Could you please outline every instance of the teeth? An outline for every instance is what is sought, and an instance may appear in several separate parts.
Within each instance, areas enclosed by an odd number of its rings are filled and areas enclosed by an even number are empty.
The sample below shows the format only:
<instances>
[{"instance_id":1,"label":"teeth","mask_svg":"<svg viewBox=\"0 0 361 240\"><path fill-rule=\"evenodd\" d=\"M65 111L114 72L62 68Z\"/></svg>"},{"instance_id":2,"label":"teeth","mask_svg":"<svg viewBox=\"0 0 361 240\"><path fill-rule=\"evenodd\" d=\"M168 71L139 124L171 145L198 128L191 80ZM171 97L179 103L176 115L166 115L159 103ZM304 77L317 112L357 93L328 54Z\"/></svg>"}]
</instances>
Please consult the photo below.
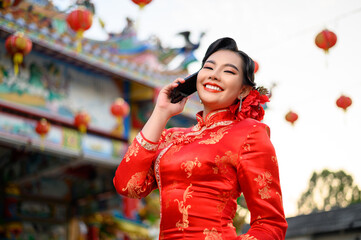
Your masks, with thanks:
<instances>
[{"instance_id":1,"label":"teeth","mask_svg":"<svg viewBox=\"0 0 361 240\"><path fill-rule=\"evenodd\" d=\"M222 91L222 89L216 86L212 85L206 85L205 87L209 89L220 91Z\"/></svg>"}]
</instances>

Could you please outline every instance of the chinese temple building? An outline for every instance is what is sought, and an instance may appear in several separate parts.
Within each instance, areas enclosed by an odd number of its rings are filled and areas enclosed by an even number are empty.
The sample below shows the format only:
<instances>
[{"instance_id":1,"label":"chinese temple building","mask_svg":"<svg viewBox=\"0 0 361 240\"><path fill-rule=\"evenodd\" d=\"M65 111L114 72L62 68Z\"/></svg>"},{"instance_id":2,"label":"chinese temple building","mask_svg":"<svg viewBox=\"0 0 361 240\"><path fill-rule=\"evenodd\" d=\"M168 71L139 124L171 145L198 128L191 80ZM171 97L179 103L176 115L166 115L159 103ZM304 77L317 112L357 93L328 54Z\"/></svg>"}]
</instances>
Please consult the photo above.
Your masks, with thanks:
<instances>
[{"instance_id":1,"label":"chinese temple building","mask_svg":"<svg viewBox=\"0 0 361 240\"><path fill-rule=\"evenodd\" d=\"M31 0L27 1L0 1L0 93L0 206L0 239L152 239L149 223L156 221L146 205L154 203L152 198L145 201L126 199L116 193L112 183L114 172L136 133L142 128L150 114L160 88L176 79L188 75L187 64L195 60L191 50L171 48L163 48L156 39L139 40L130 20L122 32L118 34L109 34L109 38L103 41L81 38L77 32L70 29L67 20L70 10L65 12L59 11L50 1ZM187 127L195 123L194 116L200 108L197 96L192 96L183 114L170 119L169 127L174 125ZM169 69L168 64L175 57L183 54L184 60L178 68ZM117 99L121 99L120 112L111 111ZM85 6L73 6L74 9Z\"/></svg>"}]
</instances>

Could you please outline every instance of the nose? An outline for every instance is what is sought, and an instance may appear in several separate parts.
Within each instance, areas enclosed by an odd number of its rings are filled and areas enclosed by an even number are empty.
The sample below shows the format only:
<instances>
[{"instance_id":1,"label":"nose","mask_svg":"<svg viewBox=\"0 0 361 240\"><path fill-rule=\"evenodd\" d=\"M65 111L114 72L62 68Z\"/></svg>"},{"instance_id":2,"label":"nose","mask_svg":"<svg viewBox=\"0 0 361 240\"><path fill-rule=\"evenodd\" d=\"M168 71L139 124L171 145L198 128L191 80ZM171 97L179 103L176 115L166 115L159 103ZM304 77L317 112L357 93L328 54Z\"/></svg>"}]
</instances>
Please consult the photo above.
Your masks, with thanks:
<instances>
[{"instance_id":1,"label":"nose","mask_svg":"<svg viewBox=\"0 0 361 240\"><path fill-rule=\"evenodd\" d=\"M219 74L217 70L213 70L215 71L212 71L209 77L211 80L219 80Z\"/></svg>"}]
</instances>

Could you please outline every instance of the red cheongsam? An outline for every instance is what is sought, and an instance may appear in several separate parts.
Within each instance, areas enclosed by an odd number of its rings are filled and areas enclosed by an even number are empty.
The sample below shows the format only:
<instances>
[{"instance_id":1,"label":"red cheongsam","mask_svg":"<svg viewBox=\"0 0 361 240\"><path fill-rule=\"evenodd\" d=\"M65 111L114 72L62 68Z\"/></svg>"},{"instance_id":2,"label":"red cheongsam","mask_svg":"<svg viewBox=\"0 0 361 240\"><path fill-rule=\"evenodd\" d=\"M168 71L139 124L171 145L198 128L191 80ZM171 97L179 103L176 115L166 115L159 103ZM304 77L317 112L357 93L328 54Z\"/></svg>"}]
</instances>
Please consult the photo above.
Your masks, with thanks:
<instances>
[{"instance_id":1,"label":"red cheongsam","mask_svg":"<svg viewBox=\"0 0 361 240\"><path fill-rule=\"evenodd\" d=\"M238 120L228 108L212 112L203 120L201 113L197 114L197 124L191 128L175 128L164 130L160 142L156 143L147 140L141 133L137 135L117 169L113 182L118 193L127 197L141 198L146 196L153 190L159 187L161 211L160 234L159 239L215 240L222 239L273 240L284 239L287 226L283 209L278 167L275 151L269 137L269 128L264 124L252 119ZM243 191L251 217L251 229L245 234L238 236L232 223L237 207L236 200Z\"/></svg>"}]
</instances>

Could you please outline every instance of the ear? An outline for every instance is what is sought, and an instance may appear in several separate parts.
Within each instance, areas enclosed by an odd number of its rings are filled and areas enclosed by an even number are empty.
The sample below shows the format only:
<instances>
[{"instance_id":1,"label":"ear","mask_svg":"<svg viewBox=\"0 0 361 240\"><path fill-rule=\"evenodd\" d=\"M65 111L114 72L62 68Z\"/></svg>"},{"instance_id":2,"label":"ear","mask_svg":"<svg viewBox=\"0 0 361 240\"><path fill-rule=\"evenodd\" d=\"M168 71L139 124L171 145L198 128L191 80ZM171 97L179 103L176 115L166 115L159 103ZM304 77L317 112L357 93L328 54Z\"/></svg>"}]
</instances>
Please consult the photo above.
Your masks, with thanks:
<instances>
[{"instance_id":1,"label":"ear","mask_svg":"<svg viewBox=\"0 0 361 240\"><path fill-rule=\"evenodd\" d=\"M244 85L244 87L243 85L239 95L239 98L243 98L242 99L246 97L252 89L253 87L248 85Z\"/></svg>"}]
</instances>

